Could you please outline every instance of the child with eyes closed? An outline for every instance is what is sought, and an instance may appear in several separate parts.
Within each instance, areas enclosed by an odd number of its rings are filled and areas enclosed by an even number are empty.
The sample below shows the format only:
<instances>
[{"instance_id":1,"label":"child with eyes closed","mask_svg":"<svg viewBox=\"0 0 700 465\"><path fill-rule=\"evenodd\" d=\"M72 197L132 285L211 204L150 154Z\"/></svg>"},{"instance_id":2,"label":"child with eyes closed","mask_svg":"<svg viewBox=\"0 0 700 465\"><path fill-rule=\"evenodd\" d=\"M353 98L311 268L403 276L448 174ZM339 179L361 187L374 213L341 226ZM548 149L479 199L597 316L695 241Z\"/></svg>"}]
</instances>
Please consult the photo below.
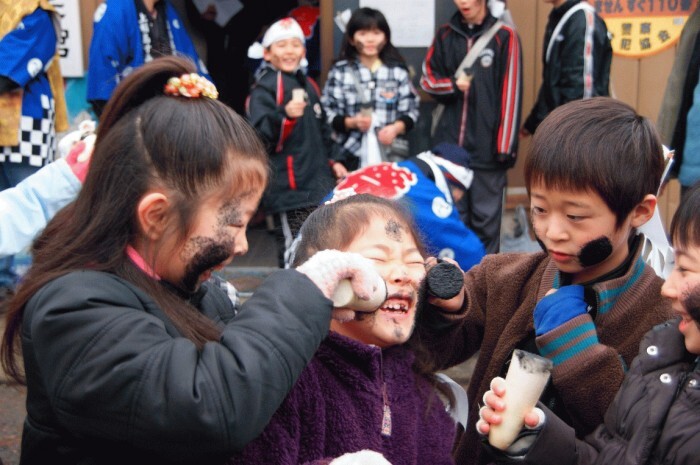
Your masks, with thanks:
<instances>
[{"instance_id":1,"label":"child with eyes closed","mask_svg":"<svg viewBox=\"0 0 700 465\"><path fill-rule=\"evenodd\" d=\"M675 267L661 288L661 294L671 300L674 313L679 317L655 327L645 335L620 389L605 415L605 420L594 432L582 439L577 439L574 430L541 405L540 412L529 412L525 418L533 444L520 452L518 463L545 465L573 463L580 464L612 464L629 465L663 463L671 465L689 465L698 463L697 445L700 440L700 387L700 217L696 214L700 206L700 184L696 184L689 192L672 219L670 233L675 251ZM486 404L480 411L480 419L477 429L487 435L491 426L501 423L500 414L509 406L502 398L506 389L502 379L493 379L492 388L484 397Z\"/></svg>"},{"instance_id":2,"label":"child with eyes closed","mask_svg":"<svg viewBox=\"0 0 700 465\"><path fill-rule=\"evenodd\" d=\"M646 331L671 317L670 303L660 295L662 281L640 256L642 239L634 230L650 219L656 206L655 196L664 167L661 143L651 122L623 103L610 98L600 97L572 102L559 107L546 118L534 136L525 165L525 180L530 199L533 230L544 251L532 254L507 253L488 256L465 274L464 293L449 302L439 302L439 308L421 313L416 329L437 356L439 369L458 364L480 350L468 391L471 419L477 418L479 404L493 377L505 375L512 352L517 348L543 355L554 362L551 383L539 399L582 437L598 425L618 389ZM490 459L484 454L472 420L457 448L457 463L487 463Z\"/></svg>"},{"instance_id":3,"label":"child with eyes closed","mask_svg":"<svg viewBox=\"0 0 700 465\"><path fill-rule=\"evenodd\" d=\"M246 228L258 205L269 175L265 151L254 130L230 108L218 101L216 87L195 72L194 64L181 58L163 57L142 66L122 81L102 114L88 176L76 200L57 213L33 245L34 262L10 304L1 352L3 367L15 380L27 384L27 418L24 424L21 463L219 464L261 432L328 332L332 311L331 297L339 282L347 277L358 296L369 296L376 285L367 258L338 252L329 257L311 257L308 267L274 273L239 310L211 274L247 251ZM25 369L19 368L21 350ZM323 277L313 271L323 268Z\"/></svg>"},{"instance_id":4,"label":"child with eyes closed","mask_svg":"<svg viewBox=\"0 0 700 465\"><path fill-rule=\"evenodd\" d=\"M294 263L302 263L319 251L327 252L331 249L354 252L370 259L387 284L388 298L375 313L359 314L350 311L347 321L332 321L330 333L260 437L244 448L243 452L230 460L230 465L245 464L310 465L363 464L368 465L453 464L451 453L457 428L434 387L434 379L426 368L424 351L412 336L415 318L419 310L419 286L425 275L423 247L409 214L396 202L366 194L359 194L321 206L309 216L301 229L301 236Z\"/></svg>"}]
</instances>

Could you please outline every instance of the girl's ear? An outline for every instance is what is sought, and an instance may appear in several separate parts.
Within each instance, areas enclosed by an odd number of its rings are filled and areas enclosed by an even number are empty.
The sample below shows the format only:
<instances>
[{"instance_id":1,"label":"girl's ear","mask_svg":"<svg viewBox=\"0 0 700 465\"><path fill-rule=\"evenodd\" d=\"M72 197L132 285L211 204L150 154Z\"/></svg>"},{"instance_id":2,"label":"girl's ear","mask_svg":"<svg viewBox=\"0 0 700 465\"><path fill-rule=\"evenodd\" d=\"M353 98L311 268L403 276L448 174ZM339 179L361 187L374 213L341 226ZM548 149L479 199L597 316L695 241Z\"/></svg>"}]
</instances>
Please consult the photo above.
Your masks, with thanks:
<instances>
[{"instance_id":1,"label":"girl's ear","mask_svg":"<svg viewBox=\"0 0 700 465\"><path fill-rule=\"evenodd\" d=\"M631 214L631 226L637 228L641 226L651 219L654 213L657 203L657 197L651 194L647 194L641 202L635 206Z\"/></svg>"},{"instance_id":2,"label":"girl's ear","mask_svg":"<svg viewBox=\"0 0 700 465\"><path fill-rule=\"evenodd\" d=\"M138 203L137 210L137 217L141 231L145 238L150 240L155 241L161 238L165 230L168 218L170 207L170 203L167 196L163 193L158 191L152 191L145 194Z\"/></svg>"}]
</instances>

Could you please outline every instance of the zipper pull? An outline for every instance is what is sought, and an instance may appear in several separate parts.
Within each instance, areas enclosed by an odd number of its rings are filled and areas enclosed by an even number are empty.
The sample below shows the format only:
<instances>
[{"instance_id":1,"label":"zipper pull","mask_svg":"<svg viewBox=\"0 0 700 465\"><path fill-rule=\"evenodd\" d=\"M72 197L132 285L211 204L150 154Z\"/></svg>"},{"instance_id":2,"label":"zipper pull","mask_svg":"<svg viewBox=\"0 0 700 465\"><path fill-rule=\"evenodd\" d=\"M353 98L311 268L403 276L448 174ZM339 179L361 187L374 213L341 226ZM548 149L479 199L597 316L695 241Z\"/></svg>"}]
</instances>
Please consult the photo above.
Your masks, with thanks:
<instances>
[{"instance_id":1,"label":"zipper pull","mask_svg":"<svg viewBox=\"0 0 700 465\"><path fill-rule=\"evenodd\" d=\"M383 416L381 429L381 433L383 436L390 437L392 432L392 424L391 411L386 390L386 383L383 383L382 391L383 401Z\"/></svg>"}]
</instances>

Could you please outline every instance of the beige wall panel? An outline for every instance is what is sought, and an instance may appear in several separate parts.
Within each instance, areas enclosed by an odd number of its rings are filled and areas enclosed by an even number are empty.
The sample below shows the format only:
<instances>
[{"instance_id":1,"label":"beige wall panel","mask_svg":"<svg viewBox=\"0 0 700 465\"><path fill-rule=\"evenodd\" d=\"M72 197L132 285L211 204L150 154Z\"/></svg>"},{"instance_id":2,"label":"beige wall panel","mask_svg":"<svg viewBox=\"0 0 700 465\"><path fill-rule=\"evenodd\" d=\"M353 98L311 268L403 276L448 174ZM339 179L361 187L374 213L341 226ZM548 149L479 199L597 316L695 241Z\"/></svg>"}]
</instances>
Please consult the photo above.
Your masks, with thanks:
<instances>
[{"instance_id":1,"label":"beige wall panel","mask_svg":"<svg viewBox=\"0 0 700 465\"><path fill-rule=\"evenodd\" d=\"M521 40L523 60L523 92L522 115L521 122L527 116L534 103L541 81L541 55L542 45L536 45L542 43L547 12L543 16L542 11L548 11L539 0L520 0L516 2L511 2L509 6ZM508 171L508 185L512 187L524 187L523 172L523 164L529 145L529 139L521 139L519 146L519 151L516 164L513 169Z\"/></svg>"},{"instance_id":2,"label":"beige wall panel","mask_svg":"<svg viewBox=\"0 0 700 465\"><path fill-rule=\"evenodd\" d=\"M523 67L523 76L529 78L523 81L523 113L526 115L534 102L537 90L536 83L528 77L535 75L535 71L538 66L539 57L536 50L532 45L537 41L537 16L536 7L538 0L520 0L522 1L512 3L511 10L521 42L522 47Z\"/></svg>"},{"instance_id":3,"label":"beige wall panel","mask_svg":"<svg viewBox=\"0 0 700 465\"><path fill-rule=\"evenodd\" d=\"M637 107L639 86L639 60L635 59L615 56L611 66L611 84L615 97L623 101L636 108Z\"/></svg>"},{"instance_id":4,"label":"beige wall panel","mask_svg":"<svg viewBox=\"0 0 700 465\"><path fill-rule=\"evenodd\" d=\"M667 81L672 67L675 56L675 48L670 49L640 60L639 76L638 103L636 108L638 112L656 122L661 105L662 100Z\"/></svg>"},{"instance_id":5,"label":"beige wall panel","mask_svg":"<svg viewBox=\"0 0 700 465\"><path fill-rule=\"evenodd\" d=\"M321 74L319 78L319 85L323 87L327 74L331 67L334 58L333 43L334 14L333 0L320 0L320 16L321 38L320 42L321 64Z\"/></svg>"}]
</instances>

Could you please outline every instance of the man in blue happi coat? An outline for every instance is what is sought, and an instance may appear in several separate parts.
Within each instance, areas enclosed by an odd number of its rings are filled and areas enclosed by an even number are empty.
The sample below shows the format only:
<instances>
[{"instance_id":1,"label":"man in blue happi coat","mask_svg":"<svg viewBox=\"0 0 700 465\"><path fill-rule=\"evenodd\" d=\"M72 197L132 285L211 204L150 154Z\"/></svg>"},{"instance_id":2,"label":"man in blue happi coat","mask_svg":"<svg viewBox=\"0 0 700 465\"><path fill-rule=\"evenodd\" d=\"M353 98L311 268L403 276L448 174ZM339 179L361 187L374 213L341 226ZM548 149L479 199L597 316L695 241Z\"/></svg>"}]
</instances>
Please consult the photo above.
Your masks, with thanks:
<instances>
[{"instance_id":1,"label":"man in blue happi coat","mask_svg":"<svg viewBox=\"0 0 700 465\"><path fill-rule=\"evenodd\" d=\"M149 61L160 56L175 54L191 58L197 65L200 74L209 78L205 65L200 59L184 25L170 2L166 0L110 0L102 3L94 13L94 30L89 53L88 83L87 98L98 116L117 85L123 78L136 68Z\"/></svg>"}]
</instances>

